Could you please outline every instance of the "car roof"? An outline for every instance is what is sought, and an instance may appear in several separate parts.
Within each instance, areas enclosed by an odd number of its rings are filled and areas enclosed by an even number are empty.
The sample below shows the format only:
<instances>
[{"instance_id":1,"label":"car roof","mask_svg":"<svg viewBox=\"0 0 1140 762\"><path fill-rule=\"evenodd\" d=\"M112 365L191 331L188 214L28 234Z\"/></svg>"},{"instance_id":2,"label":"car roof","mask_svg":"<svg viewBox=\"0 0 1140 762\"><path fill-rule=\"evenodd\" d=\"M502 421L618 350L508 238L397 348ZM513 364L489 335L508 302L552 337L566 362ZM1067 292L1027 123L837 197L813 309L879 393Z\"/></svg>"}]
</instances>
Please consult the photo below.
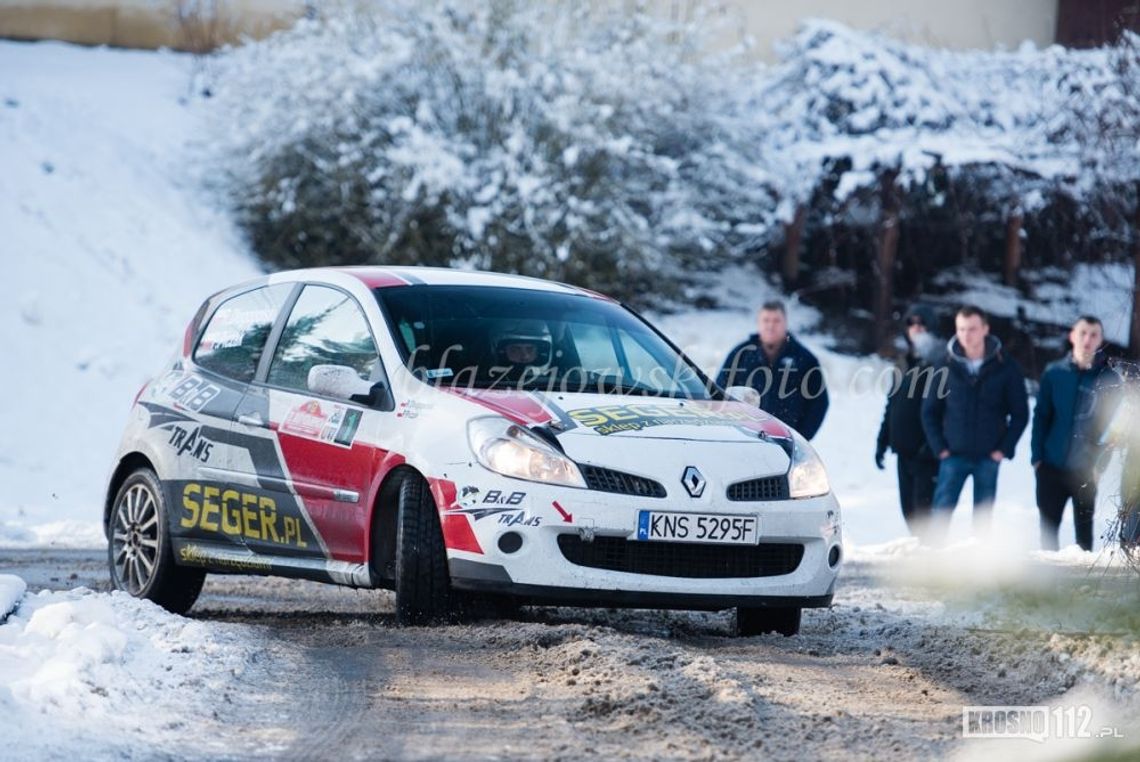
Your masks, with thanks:
<instances>
[{"instance_id":1,"label":"car roof","mask_svg":"<svg viewBox=\"0 0 1140 762\"><path fill-rule=\"evenodd\" d=\"M441 286L466 285L513 288L574 294L583 294L613 302L613 299L589 290L552 281L512 274L434 267L357 266L357 267L320 268L311 272L345 273L358 279L370 288L382 288L415 285Z\"/></svg>"}]
</instances>

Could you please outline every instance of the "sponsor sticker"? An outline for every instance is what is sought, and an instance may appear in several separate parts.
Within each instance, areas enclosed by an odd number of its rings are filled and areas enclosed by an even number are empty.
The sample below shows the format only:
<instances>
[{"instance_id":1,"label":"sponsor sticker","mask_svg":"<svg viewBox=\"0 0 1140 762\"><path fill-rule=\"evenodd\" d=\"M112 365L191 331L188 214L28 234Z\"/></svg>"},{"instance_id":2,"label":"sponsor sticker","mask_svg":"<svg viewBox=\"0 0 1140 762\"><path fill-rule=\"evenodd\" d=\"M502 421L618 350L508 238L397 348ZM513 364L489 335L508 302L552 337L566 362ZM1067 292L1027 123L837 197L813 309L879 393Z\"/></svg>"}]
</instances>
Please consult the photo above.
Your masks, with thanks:
<instances>
[{"instance_id":1,"label":"sponsor sticker","mask_svg":"<svg viewBox=\"0 0 1140 762\"><path fill-rule=\"evenodd\" d=\"M520 491L506 492L499 490L489 490L485 495L482 501L483 504L497 504L511 506L519 505L526 497L526 493Z\"/></svg>"},{"instance_id":2,"label":"sponsor sticker","mask_svg":"<svg viewBox=\"0 0 1140 762\"><path fill-rule=\"evenodd\" d=\"M541 517L527 514L525 511L520 510L516 511L509 511L499 514L498 524L510 526L529 526L534 527L541 526Z\"/></svg>"},{"instance_id":3,"label":"sponsor sticker","mask_svg":"<svg viewBox=\"0 0 1140 762\"><path fill-rule=\"evenodd\" d=\"M203 463L208 463L215 443L201 433L201 425L188 428L175 424L170 424L163 428L171 432L167 444L180 456L187 455Z\"/></svg>"},{"instance_id":4,"label":"sponsor sticker","mask_svg":"<svg viewBox=\"0 0 1140 762\"><path fill-rule=\"evenodd\" d=\"M237 555L206 549L194 544L186 544L179 549L179 559L186 564L221 567L238 572L268 572L272 570L272 565L268 560L252 554Z\"/></svg>"},{"instance_id":5,"label":"sponsor sticker","mask_svg":"<svg viewBox=\"0 0 1140 762\"><path fill-rule=\"evenodd\" d=\"M396 417L400 418L415 419L424 411L432 409L433 405L413 400L401 402L397 409Z\"/></svg>"},{"instance_id":6,"label":"sponsor sticker","mask_svg":"<svg viewBox=\"0 0 1140 762\"><path fill-rule=\"evenodd\" d=\"M573 410L569 411L569 416L580 425L593 429L598 434L605 435L626 431L638 431L650 427L671 425L724 426L736 426L759 423L762 419L758 415L743 409L724 408L718 409L694 404L685 406L647 403L621 404Z\"/></svg>"},{"instance_id":7,"label":"sponsor sticker","mask_svg":"<svg viewBox=\"0 0 1140 762\"><path fill-rule=\"evenodd\" d=\"M192 375L187 375L179 380L167 393L173 401L176 408L198 412L221 393L221 388L202 378Z\"/></svg>"},{"instance_id":8,"label":"sponsor sticker","mask_svg":"<svg viewBox=\"0 0 1140 762\"><path fill-rule=\"evenodd\" d=\"M215 484L190 482L184 486L182 496L182 509L179 522L182 529L195 529L210 533L244 538L302 549L308 547L300 517L280 514L276 499L269 495L238 490Z\"/></svg>"},{"instance_id":9,"label":"sponsor sticker","mask_svg":"<svg viewBox=\"0 0 1140 762\"><path fill-rule=\"evenodd\" d=\"M582 407L569 412L570 418L578 424L593 430L603 436L622 431L639 431L660 425L726 425L751 431L768 431L778 436L788 435L783 431L776 431L775 423L759 410L753 411L746 407L738 405L674 405L655 403L634 403L626 405L605 405L598 407Z\"/></svg>"},{"instance_id":10,"label":"sponsor sticker","mask_svg":"<svg viewBox=\"0 0 1140 762\"><path fill-rule=\"evenodd\" d=\"M289 411L279 430L280 432L344 447L351 447L356 435L362 415L361 410L334 403L309 400Z\"/></svg>"}]
</instances>

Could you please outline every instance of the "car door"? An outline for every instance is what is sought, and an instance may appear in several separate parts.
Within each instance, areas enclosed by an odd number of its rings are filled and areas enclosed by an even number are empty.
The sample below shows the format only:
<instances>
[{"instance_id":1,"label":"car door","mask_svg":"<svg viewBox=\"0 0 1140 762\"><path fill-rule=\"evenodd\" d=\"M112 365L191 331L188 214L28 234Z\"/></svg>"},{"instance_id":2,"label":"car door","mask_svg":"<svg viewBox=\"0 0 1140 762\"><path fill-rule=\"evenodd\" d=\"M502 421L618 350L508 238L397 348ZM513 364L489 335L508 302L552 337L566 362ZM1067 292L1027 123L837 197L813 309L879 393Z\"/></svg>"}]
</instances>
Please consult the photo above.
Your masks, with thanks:
<instances>
[{"instance_id":1,"label":"car door","mask_svg":"<svg viewBox=\"0 0 1140 762\"><path fill-rule=\"evenodd\" d=\"M247 483L274 490L275 526L268 514L257 534L246 541L263 554L320 556L345 562L364 563L364 539L371 507L368 500L370 481L382 453L362 441L361 432L375 430L383 413L362 402L323 396L308 389L309 371L318 364L350 367L366 387L385 379L376 344L363 310L349 293L328 285L306 284L297 296L264 369L264 381L253 384L238 408L235 423L236 430L271 432L277 455L254 468Z\"/></svg>"},{"instance_id":2,"label":"car door","mask_svg":"<svg viewBox=\"0 0 1140 762\"><path fill-rule=\"evenodd\" d=\"M190 363L177 365L156 384L154 398L144 403L151 415L151 427L160 431L162 449L168 454L173 467L163 469L169 505L176 507L171 516L171 534L178 550L187 543L226 548L244 545L245 533L240 521L240 494L233 489L231 472L234 462L241 462L250 442L231 436L232 417L256 373L269 336L281 310L293 290L291 284L255 287L222 300L210 315L194 347Z\"/></svg>"}]
</instances>

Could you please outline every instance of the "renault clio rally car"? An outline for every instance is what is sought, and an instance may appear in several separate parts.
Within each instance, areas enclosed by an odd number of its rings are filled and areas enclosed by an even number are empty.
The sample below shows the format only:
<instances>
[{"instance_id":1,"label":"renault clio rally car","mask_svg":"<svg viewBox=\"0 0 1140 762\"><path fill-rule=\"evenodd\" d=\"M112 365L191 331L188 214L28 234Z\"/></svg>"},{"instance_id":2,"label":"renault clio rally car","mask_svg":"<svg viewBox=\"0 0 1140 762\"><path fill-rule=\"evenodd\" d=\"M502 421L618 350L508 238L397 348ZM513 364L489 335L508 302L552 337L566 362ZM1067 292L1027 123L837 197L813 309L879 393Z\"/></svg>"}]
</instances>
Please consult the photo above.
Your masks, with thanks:
<instances>
[{"instance_id":1,"label":"renault clio rally car","mask_svg":"<svg viewBox=\"0 0 1140 762\"><path fill-rule=\"evenodd\" d=\"M583 289L517 276L423 268L337 268L277 273L218 292L200 307L170 363L138 392L109 482L104 518L113 586L182 614L194 604L207 572L277 575L395 591L397 620L408 625L438 621L474 601L719 610L736 606L740 633L797 632L802 608L829 605L841 559L840 513L819 457L799 434L755 406L729 397L650 324L616 301Z\"/></svg>"}]
</instances>

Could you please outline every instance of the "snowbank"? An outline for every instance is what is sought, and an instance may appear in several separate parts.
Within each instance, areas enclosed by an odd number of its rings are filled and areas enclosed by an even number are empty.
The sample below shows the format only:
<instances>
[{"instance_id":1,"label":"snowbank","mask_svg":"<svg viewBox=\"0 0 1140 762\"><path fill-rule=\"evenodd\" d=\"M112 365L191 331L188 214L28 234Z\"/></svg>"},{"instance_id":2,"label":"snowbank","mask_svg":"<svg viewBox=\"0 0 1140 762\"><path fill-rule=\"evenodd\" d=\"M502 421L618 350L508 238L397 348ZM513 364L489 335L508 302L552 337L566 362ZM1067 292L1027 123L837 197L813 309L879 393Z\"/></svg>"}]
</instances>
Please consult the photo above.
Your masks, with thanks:
<instances>
[{"instance_id":1,"label":"snowbank","mask_svg":"<svg viewBox=\"0 0 1140 762\"><path fill-rule=\"evenodd\" d=\"M257 273L227 217L216 211L196 192L186 146L198 133L199 105L187 99L193 60L185 55L82 48L60 44L0 42L0 257L6 274L0 290L0 336L5 347L4 366L10 378L0 399L0 417L7 433L0 441L0 545L92 545L103 542L98 528L104 482L133 394L175 348L184 327L203 298L219 288Z\"/></svg>"},{"instance_id":2,"label":"snowbank","mask_svg":"<svg viewBox=\"0 0 1140 762\"><path fill-rule=\"evenodd\" d=\"M4 621L10 612L14 610L26 591L26 585L22 578L12 575L0 575L0 624Z\"/></svg>"},{"instance_id":3,"label":"snowbank","mask_svg":"<svg viewBox=\"0 0 1140 762\"><path fill-rule=\"evenodd\" d=\"M26 596L0 630L0 738L5 739L1 756L12 759L80 754L83 758L126 755L140 739L146 741L146 748L161 749L166 728L209 717L222 688L232 687L261 645L243 627L193 621L167 613L153 604L118 593L97 594L82 588L64 593L46 592ZM5 580L18 578L0 576L0 592L5 589ZM208 743L208 733L202 733L203 744Z\"/></svg>"}]
</instances>

